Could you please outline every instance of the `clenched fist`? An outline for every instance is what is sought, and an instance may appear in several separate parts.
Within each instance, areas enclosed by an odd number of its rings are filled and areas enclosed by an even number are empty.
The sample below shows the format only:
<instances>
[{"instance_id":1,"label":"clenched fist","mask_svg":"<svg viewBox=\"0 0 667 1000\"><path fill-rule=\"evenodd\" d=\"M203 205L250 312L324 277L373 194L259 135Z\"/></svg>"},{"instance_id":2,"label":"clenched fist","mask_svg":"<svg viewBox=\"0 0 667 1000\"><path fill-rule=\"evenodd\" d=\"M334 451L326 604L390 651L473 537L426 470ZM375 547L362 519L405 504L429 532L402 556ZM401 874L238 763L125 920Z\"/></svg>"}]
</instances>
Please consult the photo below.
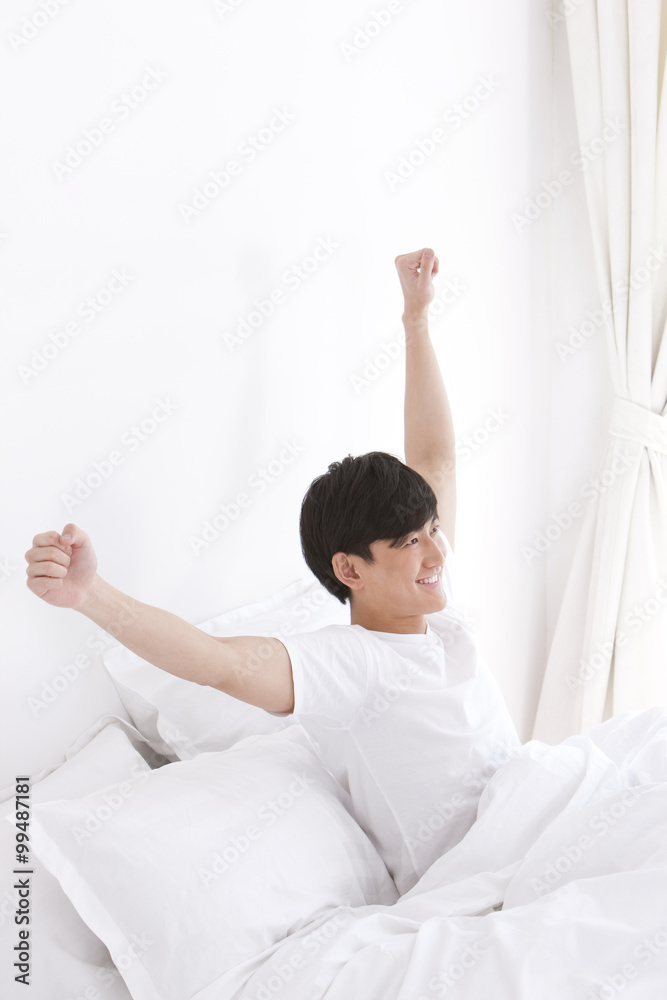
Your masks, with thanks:
<instances>
[{"instance_id":1,"label":"clenched fist","mask_svg":"<svg viewBox=\"0 0 667 1000\"><path fill-rule=\"evenodd\" d=\"M78 609L89 599L96 576L97 566L96 556L88 535L77 526L70 523L65 526L62 535L55 531L50 531L34 536L32 548L25 553L27 564L27 586L34 594L53 606Z\"/></svg>"},{"instance_id":2,"label":"clenched fist","mask_svg":"<svg viewBox=\"0 0 667 1000\"><path fill-rule=\"evenodd\" d=\"M425 248L414 252L397 256L395 262L405 299L404 316L411 318L427 314L428 307L434 296L435 292L432 277L439 272L439 261L430 248Z\"/></svg>"}]
</instances>

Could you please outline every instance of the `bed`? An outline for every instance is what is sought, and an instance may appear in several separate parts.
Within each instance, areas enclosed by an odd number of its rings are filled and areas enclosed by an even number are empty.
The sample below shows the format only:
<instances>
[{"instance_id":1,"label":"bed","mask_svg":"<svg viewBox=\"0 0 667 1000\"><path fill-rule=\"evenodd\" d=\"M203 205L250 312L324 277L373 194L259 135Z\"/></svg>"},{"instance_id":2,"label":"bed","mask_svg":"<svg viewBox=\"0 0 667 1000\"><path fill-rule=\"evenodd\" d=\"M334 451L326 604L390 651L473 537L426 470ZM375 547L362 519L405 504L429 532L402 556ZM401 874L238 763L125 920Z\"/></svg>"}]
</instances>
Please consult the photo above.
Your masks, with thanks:
<instances>
[{"instance_id":1,"label":"bed","mask_svg":"<svg viewBox=\"0 0 667 1000\"><path fill-rule=\"evenodd\" d=\"M477 818L460 842L437 859L412 889L400 897L379 854L355 820L349 799L321 762L315 746L297 719L274 716L159 670L118 645L103 660L132 721L104 715L75 741L63 760L3 791L0 843L3 857L0 920L2 996L55 1000L345 1000L386 1000L583 998L664 998L667 984L667 706L627 713L553 747L533 740L493 766L480 784ZM347 621L348 611L316 584L302 579L264 601L219 616L199 626L214 635L283 635Z\"/></svg>"}]
</instances>

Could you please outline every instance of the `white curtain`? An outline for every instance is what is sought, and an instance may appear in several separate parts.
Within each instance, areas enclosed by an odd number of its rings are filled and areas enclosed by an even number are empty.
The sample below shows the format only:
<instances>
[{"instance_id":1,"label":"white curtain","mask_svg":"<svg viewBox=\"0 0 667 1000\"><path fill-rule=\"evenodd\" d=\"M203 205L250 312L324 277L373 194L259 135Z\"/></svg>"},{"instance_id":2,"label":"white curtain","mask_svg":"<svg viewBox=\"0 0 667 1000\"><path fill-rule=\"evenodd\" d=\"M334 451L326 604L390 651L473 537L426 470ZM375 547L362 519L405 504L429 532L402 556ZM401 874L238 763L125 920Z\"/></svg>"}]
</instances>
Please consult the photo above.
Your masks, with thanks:
<instances>
[{"instance_id":1,"label":"white curtain","mask_svg":"<svg viewBox=\"0 0 667 1000\"><path fill-rule=\"evenodd\" d=\"M583 173L601 304L607 302L605 333L614 396L609 421L609 434L594 485L588 487L587 507L550 650L532 738L554 743L620 713L667 702L667 267L667 99L664 74L667 37L667 0L587 0L563 7L579 140L589 162Z\"/></svg>"}]
</instances>

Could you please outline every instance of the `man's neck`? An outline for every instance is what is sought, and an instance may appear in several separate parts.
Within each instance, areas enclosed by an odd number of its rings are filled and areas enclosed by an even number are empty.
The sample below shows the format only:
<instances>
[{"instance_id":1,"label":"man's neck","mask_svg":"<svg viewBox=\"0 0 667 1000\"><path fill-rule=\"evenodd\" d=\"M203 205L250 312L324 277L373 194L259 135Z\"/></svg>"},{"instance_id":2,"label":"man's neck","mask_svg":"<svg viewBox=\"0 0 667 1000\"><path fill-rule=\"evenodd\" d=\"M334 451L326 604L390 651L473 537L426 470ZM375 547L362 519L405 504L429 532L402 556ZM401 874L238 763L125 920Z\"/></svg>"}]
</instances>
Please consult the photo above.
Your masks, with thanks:
<instances>
[{"instance_id":1,"label":"man's neck","mask_svg":"<svg viewBox=\"0 0 667 1000\"><path fill-rule=\"evenodd\" d=\"M388 633L407 634L425 634L427 630L426 618L422 615L407 617L390 617L377 612L361 611L351 608L351 625L360 625L368 630Z\"/></svg>"}]
</instances>

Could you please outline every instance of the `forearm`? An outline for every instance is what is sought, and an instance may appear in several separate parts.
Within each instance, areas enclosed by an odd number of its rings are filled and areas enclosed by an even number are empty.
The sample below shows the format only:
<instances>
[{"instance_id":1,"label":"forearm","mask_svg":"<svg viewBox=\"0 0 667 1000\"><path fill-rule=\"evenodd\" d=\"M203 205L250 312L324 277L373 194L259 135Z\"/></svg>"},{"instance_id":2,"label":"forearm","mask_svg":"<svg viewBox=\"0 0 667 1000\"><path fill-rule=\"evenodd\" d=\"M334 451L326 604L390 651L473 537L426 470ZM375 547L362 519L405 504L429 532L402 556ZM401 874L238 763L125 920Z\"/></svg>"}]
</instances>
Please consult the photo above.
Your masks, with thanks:
<instances>
[{"instance_id":1,"label":"forearm","mask_svg":"<svg viewBox=\"0 0 667 1000\"><path fill-rule=\"evenodd\" d=\"M170 612L136 601L96 576L90 596L77 610L101 627L134 653L158 667L181 678L212 687L219 687L228 655L223 644Z\"/></svg>"},{"instance_id":2,"label":"forearm","mask_svg":"<svg viewBox=\"0 0 667 1000\"><path fill-rule=\"evenodd\" d=\"M447 467L441 471L454 472L456 449L453 421L445 386L436 354L429 335L427 311L423 310L416 313L404 313L402 318L406 336L406 371L404 425L404 443L406 464L411 466L426 464L434 460Z\"/></svg>"}]
</instances>

